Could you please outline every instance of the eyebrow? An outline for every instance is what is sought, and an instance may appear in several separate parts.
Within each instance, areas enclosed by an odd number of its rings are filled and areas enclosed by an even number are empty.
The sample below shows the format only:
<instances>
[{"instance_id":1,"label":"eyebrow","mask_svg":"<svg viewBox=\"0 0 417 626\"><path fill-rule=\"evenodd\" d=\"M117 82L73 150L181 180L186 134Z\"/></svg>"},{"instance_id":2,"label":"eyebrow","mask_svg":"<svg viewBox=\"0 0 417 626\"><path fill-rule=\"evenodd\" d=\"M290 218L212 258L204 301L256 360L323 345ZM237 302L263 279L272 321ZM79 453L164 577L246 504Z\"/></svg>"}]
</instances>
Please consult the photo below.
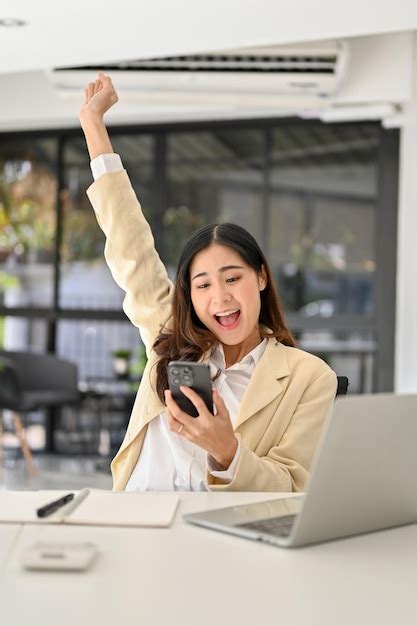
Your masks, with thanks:
<instances>
[{"instance_id":1,"label":"eyebrow","mask_svg":"<svg viewBox=\"0 0 417 626\"><path fill-rule=\"evenodd\" d=\"M223 273L230 270L237 269L244 269L244 267L235 265L227 265L229 266L224 266L220 268L219 267L218 273ZM192 281L197 278L208 275L208 272L201 272L197 274L192 278Z\"/></svg>"}]
</instances>

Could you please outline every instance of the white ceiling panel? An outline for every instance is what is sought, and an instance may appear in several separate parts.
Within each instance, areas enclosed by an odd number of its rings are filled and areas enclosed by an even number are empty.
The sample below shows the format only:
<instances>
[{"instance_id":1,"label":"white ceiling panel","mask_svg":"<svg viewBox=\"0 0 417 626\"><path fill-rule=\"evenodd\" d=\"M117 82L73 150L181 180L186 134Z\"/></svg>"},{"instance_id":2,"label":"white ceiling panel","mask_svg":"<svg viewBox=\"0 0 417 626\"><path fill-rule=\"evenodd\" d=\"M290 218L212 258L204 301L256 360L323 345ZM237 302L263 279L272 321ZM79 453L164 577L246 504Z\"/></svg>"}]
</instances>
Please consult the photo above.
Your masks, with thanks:
<instances>
[{"instance_id":1,"label":"white ceiling panel","mask_svg":"<svg viewBox=\"0 0 417 626\"><path fill-rule=\"evenodd\" d=\"M0 28L0 72L16 72L62 66L212 50L242 46L262 45L407 30L417 28L417 2L410 0L395 1L388 0L300 0L293 2L278 0L151 0L117 0L111 3L100 0L77 0L58 2L54 0L3 0L0 4L0 19L17 18L27 21L27 26L20 28Z\"/></svg>"}]
</instances>

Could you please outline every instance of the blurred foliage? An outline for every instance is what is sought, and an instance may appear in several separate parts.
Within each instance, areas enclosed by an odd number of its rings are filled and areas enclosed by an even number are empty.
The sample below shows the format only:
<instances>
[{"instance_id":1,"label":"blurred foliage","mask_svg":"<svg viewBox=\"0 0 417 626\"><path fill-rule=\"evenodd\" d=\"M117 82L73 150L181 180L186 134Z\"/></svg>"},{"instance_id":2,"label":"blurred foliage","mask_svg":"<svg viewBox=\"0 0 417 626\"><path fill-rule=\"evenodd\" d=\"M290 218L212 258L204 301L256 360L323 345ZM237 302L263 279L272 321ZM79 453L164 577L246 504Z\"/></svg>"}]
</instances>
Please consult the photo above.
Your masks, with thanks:
<instances>
[{"instance_id":1,"label":"blurred foliage","mask_svg":"<svg viewBox=\"0 0 417 626\"><path fill-rule=\"evenodd\" d=\"M18 277L14 276L3 271L0 271L0 293L8 288L12 288L20 286L19 285L19 281Z\"/></svg>"},{"instance_id":2,"label":"blurred foliage","mask_svg":"<svg viewBox=\"0 0 417 626\"><path fill-rule=\"evenodd\" d=\"M36 262L52 262L54 253L56 229L57 180L54 174L44 166L35 161L15 159L0 161L0 262L10 254L14 254L24 260L29 251L36 251ZM64 261L88 261L102 256L104 237L97 223L94 213L89 205L83 206L85 202L84 193L81 198L71 199L67 190L62 190L60 196L64 217L64 237L61 254Z\"/></svg>"},{"instance_id":3,"label":"blurred foliage","mask_svg":"<svg viewBox=\"0 0 417 626\"><path fill-rule=\"evenodd\" d=\"M178 262L179 254L184 247L186 243L194 232L203 225L203 216L192 212L190 208L186 206L179 206L177 207L171 207L166 210L163 216L163 224L165 228L165 242L166 262L175 266Z\"/></svg>"},{"instance_id":4,"label":"blurred foliage","mask_svg":"<svg viewBox=\"0 0 417 626\"><path fill-rule=\"evenodd\" d=\"M29 251L42 251L47 259L53 254L56 223L55 210L57 184L55 176L45 168L35 162L24 160L0 161L0 251L3 257L9 253L14 253L18 256L23 255Z\"/></svg>"},{"instance_id":5,"label":"blurred foliage","mask_svg":"<svg viewBox=\"0 0 417 626\"><path fill-rule=\"evenodd\" d=\"M130 374L135 377L141 377L146 366L147 362L146 350L143 344L138 347L135 355L130 364Z\"/></svg>"},{"instance_id":6,"label":"blurred foliage","mask_svg":"<svg viewBox=\"0 0 417 626\"><path fill-rule=\"evenodd\" d=\"M88 211L72 209L66 213L65 226L65 238L62 247L62 259L67 262L74 261L92 261L103 256L104 240L104 236L98 225L94 212L90 208Z\"/></svg>"}]
</instances>

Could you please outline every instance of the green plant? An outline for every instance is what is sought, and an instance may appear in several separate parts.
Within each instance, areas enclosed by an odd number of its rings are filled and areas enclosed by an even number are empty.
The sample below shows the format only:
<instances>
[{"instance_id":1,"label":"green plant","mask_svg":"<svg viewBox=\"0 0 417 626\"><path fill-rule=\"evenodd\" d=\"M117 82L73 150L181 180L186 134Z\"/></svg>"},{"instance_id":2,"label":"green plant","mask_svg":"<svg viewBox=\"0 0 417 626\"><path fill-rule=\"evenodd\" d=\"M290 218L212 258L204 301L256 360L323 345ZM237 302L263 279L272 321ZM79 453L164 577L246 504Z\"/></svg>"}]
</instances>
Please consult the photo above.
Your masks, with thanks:
<instances>
[{"instance_id":1,"label":"green plant","mask_svg":"<svg viewBox=\"0 0 417 626\"><path fill-rule=\"evenodd\" d=\"M0 162L0 248L6 251L13 251L18 245L20 249L19 254L32 250L46 252L53 255L56 226L55 220L56 179L48 170L35 162L31 161L30 172L22 176L18 171L20 166L24 161L18 159ZM11 169L17 170L14 175L6 177L4 172L7 165Z\"/></svg>"},{"instance_id":2,"label":"green plant","mask_svg":"<svg viewBox=\"0 0 417 626\"><path fill-rule=\"evenodd\" d=\"M3 271L0 271L0 291L3 291L9 288L11 288L18 287L20 283L18 277L9 274Z\"/></svg>"},{"instance_id":3,"label":"green plant","mask_svg":"<svg viewBox=\"0 0 417 626\"><path fill-rule=\"evenodd\" d=\"M132 353L131 350L125 349L119 349L112 352L113 357L116 358L128 359L130 358Z\"/></svg>"},{"instance_id":4,"label":"green plant","mask_svg":"<svg viewBox=\"0 0 417 626\"><path fill-rule=\"evenodd\" d=\"M147 359L145 347L144 345L140 345L137 351L136 358L131 362L130 371L132 375L138 377L142 376L142 375L147 363Z\"/></svg>"}]
</instances>

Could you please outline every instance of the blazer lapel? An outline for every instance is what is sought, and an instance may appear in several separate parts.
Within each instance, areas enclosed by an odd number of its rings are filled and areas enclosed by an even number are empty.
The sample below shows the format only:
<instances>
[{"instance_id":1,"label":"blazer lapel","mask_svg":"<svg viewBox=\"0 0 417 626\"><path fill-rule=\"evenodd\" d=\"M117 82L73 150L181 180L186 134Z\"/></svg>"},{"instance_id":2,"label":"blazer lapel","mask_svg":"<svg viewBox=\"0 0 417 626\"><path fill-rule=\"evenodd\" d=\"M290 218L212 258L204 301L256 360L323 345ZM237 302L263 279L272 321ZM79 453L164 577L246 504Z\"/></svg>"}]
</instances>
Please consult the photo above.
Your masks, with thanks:
<instances>
[{"instance_id":1,"label":"blazer lapel","mask_svg":"<svg viewBox=\"0 0 417 626\"><path fill-rule=\"evenodd\" d=\"M258 363L250 380L241 403L235 426L235 430L242 424L268 404L274 400L282 391L281 379L289 375L290 372L285 347L274 339L269 339L264 353Z\"/></svg>"}]
</instances>

